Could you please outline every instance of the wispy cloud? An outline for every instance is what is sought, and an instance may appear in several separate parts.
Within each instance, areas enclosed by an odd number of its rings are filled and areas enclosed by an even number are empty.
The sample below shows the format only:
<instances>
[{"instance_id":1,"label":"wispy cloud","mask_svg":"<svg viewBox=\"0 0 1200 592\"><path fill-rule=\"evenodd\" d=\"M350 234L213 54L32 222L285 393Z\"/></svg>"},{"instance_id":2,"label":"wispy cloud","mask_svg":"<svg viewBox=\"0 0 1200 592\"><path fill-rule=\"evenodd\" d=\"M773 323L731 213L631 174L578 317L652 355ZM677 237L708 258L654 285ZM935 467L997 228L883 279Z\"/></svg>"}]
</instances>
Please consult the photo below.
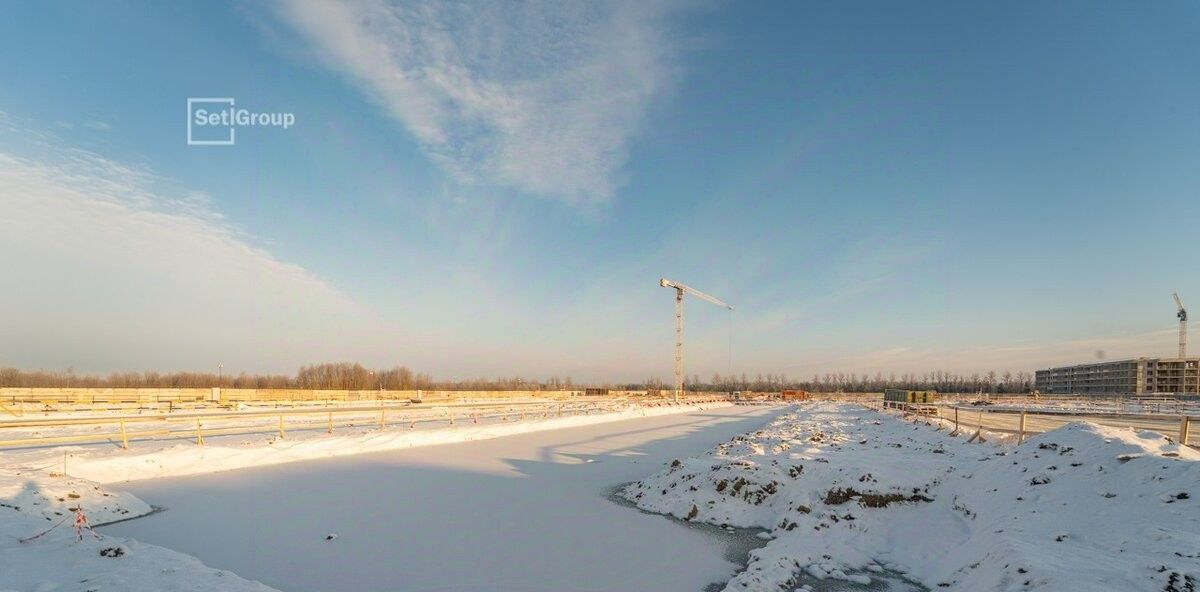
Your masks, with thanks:
<instances>
[{"instance_id":1,"label":"wispy cloud","mask_svg":"<svg viewBox=\"0 0 1200 592\"><path fill-rule=\"evenodd\" d=\"M430 157L463 184L493 183L581 204L607 201L619 185L630 142L652 100L671 84L671 44L662 27L673 6L657 0L618 2L531 1L518 3L406 3L282 0L277 4L280 17L313 42L325 64L346 74L422 143Z\"/></svg>"},{"instance_id":2,"label":"wispy cloud","mask_svg":"<svg viewBox=\"0 0 1200 592\"><path fill-rule=\"evenodd\" d=\"M97 154L60 145L51 134L29 134L0 114L0 211L6 229L0 235L0 268L6 271L5 289L0 292L0 307L15 312L0 321L0 361L19 364L60 366L74 365L83 369L207 367L221 356L236 357L247 368L274 367L278 359L293 363L293 349L322 343L319 326L356 317L359 310L352 300L300 266L284 262L260 247L212 208L205 196L175 188L146 169L109 160ZM323 355L314 348L308 355Z\"/></svg>"},{"instance_id":3,"label":"wispy cloud","mask_svg":"<svg viewBox=\"0 0 1200 592\"><path fill-rule=\"evenodd\" d=\"M110 131L114 128L110 123L97 120L84 121L80 126L87 129L95 131ZM60 120L55 122L55 125L62 129L71 130L76 128L76 124L69 121Z\"/></svg>"}]
</instances>

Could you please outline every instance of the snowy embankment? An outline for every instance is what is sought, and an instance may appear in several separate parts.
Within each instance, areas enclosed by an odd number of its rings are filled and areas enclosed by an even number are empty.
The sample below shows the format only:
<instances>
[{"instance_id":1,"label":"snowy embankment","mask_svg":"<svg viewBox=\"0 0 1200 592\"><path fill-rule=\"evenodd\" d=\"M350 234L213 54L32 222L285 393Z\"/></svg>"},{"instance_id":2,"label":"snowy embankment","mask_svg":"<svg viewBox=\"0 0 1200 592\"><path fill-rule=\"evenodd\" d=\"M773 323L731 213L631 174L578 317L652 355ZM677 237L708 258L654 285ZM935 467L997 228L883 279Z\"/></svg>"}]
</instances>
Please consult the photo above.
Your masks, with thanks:
<instances>
[{"instance_id":1,"label":"snowy embankment","mask_svg":"<svg viewBox=\"0 0 1200 592\"><path fill-rule=\"evenodd\" d=\"M124 592L179 590L222 592L268 592L274 589L221 570L209 568L193 557L161 547L113 537L102 537L85 529L81 540L76 535L74 510L79 508L93 526L151 513L152 508L131 494L107 490L102 483L220 471L313 459L501 437L509 435L730 406L729 402L655 407L634 407L621 412L416 431L395 430L343 436L323 435L301 439L250 441L238 445L198 446L192 444L126 451L103 447L67 447L17 455L6 454L0 469L0 592L15 590L43 592L120 590ZM63 453L70 450L69 476L61 473Z\"/></svg>"},{"instance_id":2,"label":"snowy embankment","mask_svg":"<svg viewBox=\"0 0 1200 592\"><path fill-rule=\"evenodd\" d=\"M152 511L149 506L130 494L109 491L90 481L39 472L27 473L7 469L0 472L0 545L0 591L93 591L150 592L178 590L236 592L271 592L271 588L238 577L228 572L207 567L193 557L157 546L96 535L87 529L82 529L82 539L76 537L75 508L80 508L91 524L99 524L141 515Z\"/></svg>"},{"instance_id":3,"label":"snowy embankment","mask_svg":"<svg viewBox=\"0 0 1200 592\"><path fill-rule=\"evenodd\" d=\"M622 494L643 509L712 524L771 529L772 541L752 553L748 568L729 582L726 591L793 590L834 578L865 584L882 572L899 573L934 590L989 591L1026 590L1065 591L1134 590L1193 591L1200 582L1200 453L1155 434L1076 423L1032 438L1019 447L975 444L925 425L917 425L851 404L807 404L756 432L734 438L702 457L676 461L660 473L624 488Z\"/></svg>"}]
</instances>

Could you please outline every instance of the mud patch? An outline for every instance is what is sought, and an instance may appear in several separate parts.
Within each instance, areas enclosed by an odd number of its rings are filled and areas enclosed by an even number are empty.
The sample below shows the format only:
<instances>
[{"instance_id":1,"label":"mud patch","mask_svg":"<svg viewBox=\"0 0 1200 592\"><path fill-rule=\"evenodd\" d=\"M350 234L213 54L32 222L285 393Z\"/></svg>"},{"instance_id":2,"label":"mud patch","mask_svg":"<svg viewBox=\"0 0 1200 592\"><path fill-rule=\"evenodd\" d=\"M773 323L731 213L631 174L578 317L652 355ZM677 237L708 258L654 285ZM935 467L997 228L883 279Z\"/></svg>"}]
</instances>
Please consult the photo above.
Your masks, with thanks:
<instances>
[{"instance_id":1,"label":"mud patch","mask_svg":"<svg viewBox=\"0 0 1200 592\"><path fill-rule=\"evenodd\" d=\"M881 592L930 592L929 588L907 578L902 573L886 571L864 571L846 572L851 576L865 576L870 578L870 584L864 584L853 581L831 578L819 579L808 574L804 574L794 580L795 590L811 592L860 592L864 591Z\"/></svg>"},{"instance_id":2,"label":"mud patch","mask_svg":"<svg viewBox=\"0 0 1200 592\"><path fill-rule=\"evenodd\" d=\"M863 508L884 508L894 503L908 502L912 503L919 502L933 502L932 498L921 494L920 490L916 490L910 495L895 493L881 493L869 491L860 492L852 488L832 488L825 493L823 500L826 505L840 505L856 499Z\"/></svg>"},{"instance_id":3,"label":"mud patch","mask_svg":"<svg viewBox=\"0 0 1200 592\"><path fill-rule=\"evenodd\" d=\"M99 528L115 524L126 522L143 518L162 512L167 511L166 507L151 505L151 511L139 515L101 523L93 525L93 528Z\"/></svg>"}]
</instances>

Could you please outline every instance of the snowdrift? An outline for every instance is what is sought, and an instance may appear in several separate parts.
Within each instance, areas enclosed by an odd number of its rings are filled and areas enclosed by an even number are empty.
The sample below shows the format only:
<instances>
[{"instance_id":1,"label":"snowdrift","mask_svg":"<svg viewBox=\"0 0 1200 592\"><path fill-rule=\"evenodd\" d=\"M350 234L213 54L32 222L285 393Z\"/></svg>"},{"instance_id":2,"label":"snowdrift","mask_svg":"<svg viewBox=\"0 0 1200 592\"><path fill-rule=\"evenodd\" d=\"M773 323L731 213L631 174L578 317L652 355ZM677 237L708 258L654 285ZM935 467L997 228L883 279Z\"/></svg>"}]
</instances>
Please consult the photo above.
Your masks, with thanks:
<instances>
[{"instance_id":1,"label":"snowdrift","mask_svg":"<svg viewBox=\"0 0 1200 592\"><path fill-rule=\"evenodd\" d=\"M662 472L624 488L622 495L644 509L710 524L770 528L773 540L753 553L748 568L728 583L727 591L789 590L830 577L866 584L879 572L899 573L934 590L1193 591L1200 582L1200 490L1200 454L1156 434L1074 423L1011 448L972 444L929 426L913 424L849 404L809 404L756 432L734 438L703 457L674 461Z\"/></svg>"},{"instance_id":2,"label":"snowdrift","mask_svg":"<svg viewBox=\"0 0 1200 592\"><path fill-rule=\"evenodd\" d=\"M112 537L100 537L84 529L82 539L77 538L74 526L74 509L79 507L92 525L141 516L153 510L131 494L109 491L87 480L37 472L3 471L0 475L0 590L31 590L48 592L56 590L146 592L168 591L273 592L272 588L240 578L226 571L209 568L193 557L160 547Z\"/></svg>"}]
</instances>

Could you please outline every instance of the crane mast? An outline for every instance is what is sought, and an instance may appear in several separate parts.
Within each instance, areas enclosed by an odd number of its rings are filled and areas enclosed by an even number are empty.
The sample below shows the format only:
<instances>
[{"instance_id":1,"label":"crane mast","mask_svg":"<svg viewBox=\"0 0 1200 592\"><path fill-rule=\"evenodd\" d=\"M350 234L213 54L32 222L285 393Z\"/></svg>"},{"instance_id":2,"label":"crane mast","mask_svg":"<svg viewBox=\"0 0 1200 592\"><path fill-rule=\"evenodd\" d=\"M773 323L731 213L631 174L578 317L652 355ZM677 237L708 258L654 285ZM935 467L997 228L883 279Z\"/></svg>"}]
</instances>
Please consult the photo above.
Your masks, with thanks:
<instances>
[{"instance_id":1,"label":"crane mast","mask_svg":"<svg viewBox=\"0 0 1200 592\"><path fill-rule=\"evenodd\" d=\"M670 288L676 290L675 301L675 330L676 334L675 345L674 383L673 400L677 403L683 389L683 359L682 355L683 341L683 302L684 294L688 294L732 311L733 307L719 299L683 284L664 278L660 278L660 287Z\"/></svg>"},{"instance_id":2,"label":"crane mast","mask_svg":"<svg viewBox=\"0 0 1200 592\"><path fill-rule=\"evenodd\" d=\"M1173 296L1177 309L1177 317L1179 321L1179 333L1178 358L1186 358L1187 340L1187 323L1188 317L1187 312L1177 292Z\"/></svg>"}]
</instances>

